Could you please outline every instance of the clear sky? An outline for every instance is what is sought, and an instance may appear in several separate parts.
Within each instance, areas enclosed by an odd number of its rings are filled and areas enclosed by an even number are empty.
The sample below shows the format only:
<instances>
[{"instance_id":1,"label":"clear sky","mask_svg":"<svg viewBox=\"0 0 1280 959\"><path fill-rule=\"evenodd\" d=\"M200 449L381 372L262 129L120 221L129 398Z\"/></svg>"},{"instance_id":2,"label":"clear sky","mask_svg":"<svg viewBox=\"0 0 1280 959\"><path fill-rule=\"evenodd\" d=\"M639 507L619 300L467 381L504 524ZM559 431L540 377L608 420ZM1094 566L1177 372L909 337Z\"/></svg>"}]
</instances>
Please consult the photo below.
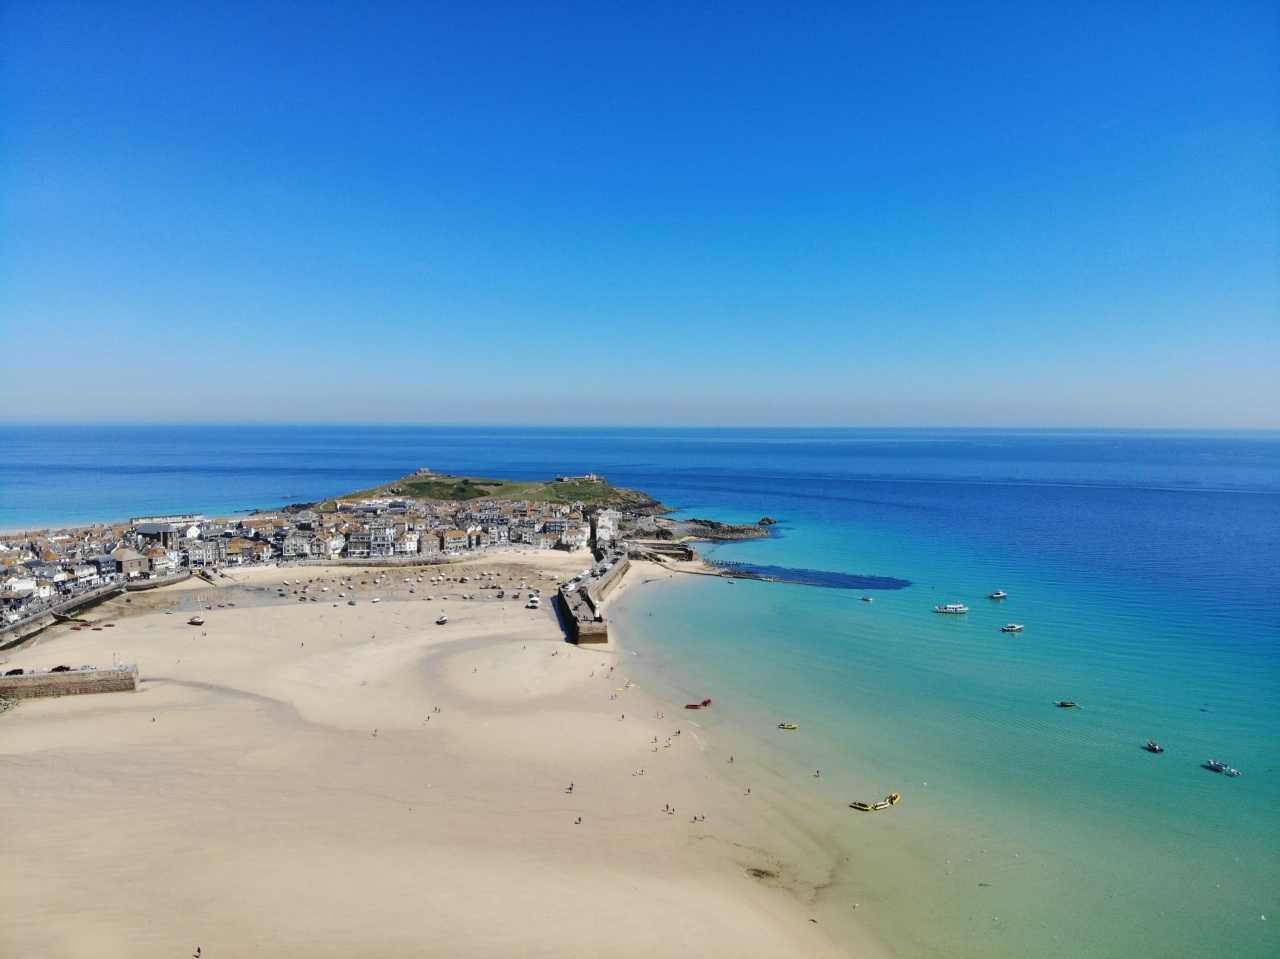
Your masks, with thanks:
<instances>
[{"instance_id":1,"label":"clear sky","mask_svg":"<svg viewBox=\"0 0 1280 959\"><path fill-rule=\"evenodd\" d=\"M0 325L4 339L2 419L647 424L1280 426L1280 6L1260 3L613 4L155 3L0 0Z\"/></svg>"}]
</instances>

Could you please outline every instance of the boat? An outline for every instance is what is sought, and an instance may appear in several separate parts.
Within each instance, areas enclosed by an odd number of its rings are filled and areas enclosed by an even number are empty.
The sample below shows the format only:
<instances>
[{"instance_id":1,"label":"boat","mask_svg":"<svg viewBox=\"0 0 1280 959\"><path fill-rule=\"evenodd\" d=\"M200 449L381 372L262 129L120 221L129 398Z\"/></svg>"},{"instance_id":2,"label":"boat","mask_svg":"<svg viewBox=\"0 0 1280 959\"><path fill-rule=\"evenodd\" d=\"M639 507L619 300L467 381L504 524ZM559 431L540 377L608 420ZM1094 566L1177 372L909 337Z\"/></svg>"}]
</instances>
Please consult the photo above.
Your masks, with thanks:
<instances>
[{"instance_id":1,"label":"boat","mask_svg":"<svg viewBox=\"0 0 1280 959\"><path fill-rule=\"evenodd\" d=\"M955 603L935 606L933 612L943 614L965 614L969 612L969 608L963 604Z\"/></svg>"},{"instance_id":2,"label":"boat","mask_svg":"<svg viewBox=\"0 0 1280 959\"><path fill-rule=\"evenodd\" d=\"M351 606L355 606L356 604L356 600L354 599L350 599L347 601L347 605Z\"/></svg>"},{"instance_id":3,"label":"boat","mask_svg":"<svg viewBox=\"0 0 1280 959\"><path fill-rule=\"evenodd\" d=\"M446 613L442 612L435 622L436 622L436 625L446 625L448 622L448 618Z\"/></svg>"},{"instance_id":4,"label":"boat","mask_svg":"<svg viewBox=\"0 0 1280 959\"><path fill-rule=\"evenodd\" d=\"M1010 623L1001 627L1001 632L1006 633L1019 633L1024 631L1024 626L1021 624L1016 624Z\"/></svg>"},{"instance_id":5,"label":"boat","mask_svg":"<svg viewBox=\"0 0 1280 959\"><path fill-rule=\"evenodd\" d=\"M865 603L871 603L874 601L873 597L868 596L860 597L860 600Z\"/></svg>"},{"instance_id":6,"label":"boat","mask_svg":"<svg viewBox=\"0 0 1280 959\"><path fill-rule=\"evenodd\" d=\"M1165 751L1163 746L1152 739L1148 739L1143 748L1149 752L1154 753L1162 753Z\"/></svg>"},{"instance_id":7,"label":"boat","mask_svg":"<svg viewBox=\"0 0 1280 959\"><path fill-rule=\"evenodd\" d=\"M779 729L789 731L794 731L798 729L798 725L791 722L780 722L777 727Z\"/></svg>"},{"instance_id":8,"label":"boat","mask_svg":"<svg viewBox=\"0 0 1280 959\"><path fill-rule=\"evenodd\" d=\"M849 807L857 810L873 812L882 810L898 804L901 800L901 793L894 792L889 794L881 800L873 803L869 803L860 801L854 801L849 803Z\"/></svg>"},{"instance_id":9,"label":"boat","mask_svg":"<svg viewBox=\"0 0 1280 959\"><path fill-rule=\"evenodd\" d=\"M376 604L381 602L381 598L379 597L375 597L371 599L371 602Z\"/></svg>"},{"instance_id":10,"label":"boat","mask_svg":"<svg viewBox=\"0 0 1280 959\"><path fill-rule=\"evenodd\" d=\"M197 626L203 626L205 622L202 617L198 616L192 616L188 621L188 625Z\"/></svg>"},{"instance_id":11,"label":"boat","mask_svg":"<svg viewBox=\"0 0 1280 959\"><path fill-rule=\"evenodd\" d=\"M1210 759L1203 765L1212 771L1217 772L1232 777L1237 777L1241 775L1241 771L1222 762L1215 759Z\"/></svg>"},{"instance_id":12,"label":"boat","mask_svg":"<svg viewBox=\"0 0 1280 959\"><path fill-rule=\"evenodd\" d=\"M1056 706L1060 708L1079 708L1079 704L1074 701L1068 700L1060 700L1055 703Z\"/></svg>"},{"instance_id":13,"label":"boat","mask_svg":"<svg viewBox=\"0 0 1280 959\"><path fill-rule=\"evenodd\" d=\"M988 595L988 598L994 600L1001 600L1007 598L1007 592L999 589Z\"/></svg>"},{"instance_id":14,"label":"boat","mask_svg":"<svg viewBox=\"0 0 1280 959\"><path fill-rule=\"evenodd\" d=\"M709 708L713 703L712 699L708 698L696 703L686 704L684 708L691 710L699 710Z\"/></svg>"}]
</instances>

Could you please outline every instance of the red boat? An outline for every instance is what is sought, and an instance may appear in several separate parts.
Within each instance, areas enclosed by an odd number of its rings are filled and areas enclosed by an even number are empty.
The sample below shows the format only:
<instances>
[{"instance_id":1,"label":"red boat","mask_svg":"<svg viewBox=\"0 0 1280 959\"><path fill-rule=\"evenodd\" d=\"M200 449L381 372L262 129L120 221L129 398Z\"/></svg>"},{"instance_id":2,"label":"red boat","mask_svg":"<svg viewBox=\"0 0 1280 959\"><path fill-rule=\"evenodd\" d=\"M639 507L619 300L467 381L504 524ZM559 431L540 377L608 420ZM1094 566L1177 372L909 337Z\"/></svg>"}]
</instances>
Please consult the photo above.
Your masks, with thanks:
<instances>
[{"instance_id":1,"label":"red boat","mask_svg":"<svg viewBox=\"0 0 1280 959\"><path fill-rule=\"evenodd\" d=\"M684 705L686 709L695 710L707 708L711 706L713 702L710 698L702 700L700 703L693 703Z\"/></svg>"}]
</instances>

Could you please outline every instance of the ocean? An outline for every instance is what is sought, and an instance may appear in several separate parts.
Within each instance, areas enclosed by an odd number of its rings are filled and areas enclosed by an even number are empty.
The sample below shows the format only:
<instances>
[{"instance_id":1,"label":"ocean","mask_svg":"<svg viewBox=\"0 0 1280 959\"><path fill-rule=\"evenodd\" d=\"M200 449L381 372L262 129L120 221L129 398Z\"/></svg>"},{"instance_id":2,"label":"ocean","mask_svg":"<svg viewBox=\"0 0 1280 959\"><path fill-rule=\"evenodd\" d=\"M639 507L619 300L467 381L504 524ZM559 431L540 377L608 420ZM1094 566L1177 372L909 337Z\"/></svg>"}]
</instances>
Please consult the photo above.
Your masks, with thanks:
<instances>
[{"instance_id":1,"label":"ocean","mask_svg":"<svg viewBox=\"0 0 1280 959\"><path fill-rule=\"evenodd\" d=\"M687 515L732 521L779 520L770 539L708 546L710 559L856 576L904 588L846 588L690 577L624 594L613 614L644 680L678 696L712 695L718 705L702 719L711 735L758 754L841 810L852 862L823 895L859 902L858 917L904 956L1271 956L1280 954L1280 789L1280 433L930 430L706 430L294 427L2 427L0 436L0 530L187 510L217 515L311 500L388 480L420 467L509 478L593 470L651 493ZM874 817L845 810L848 799L878 798L893 788L904 793L902 806ZM1244 770L1232 780L1201 767L1212 756ZM936 616L934 605L969 604L967 616ZM1141 749L1149 736L1167 746L1162 756ZM1007 621L1026 624L1020 635L998 631ZM801 726L780 740L780 718ZM1058 699L1077 700L1079 710L1055 709Z\"/></svg>"}]
</instances>

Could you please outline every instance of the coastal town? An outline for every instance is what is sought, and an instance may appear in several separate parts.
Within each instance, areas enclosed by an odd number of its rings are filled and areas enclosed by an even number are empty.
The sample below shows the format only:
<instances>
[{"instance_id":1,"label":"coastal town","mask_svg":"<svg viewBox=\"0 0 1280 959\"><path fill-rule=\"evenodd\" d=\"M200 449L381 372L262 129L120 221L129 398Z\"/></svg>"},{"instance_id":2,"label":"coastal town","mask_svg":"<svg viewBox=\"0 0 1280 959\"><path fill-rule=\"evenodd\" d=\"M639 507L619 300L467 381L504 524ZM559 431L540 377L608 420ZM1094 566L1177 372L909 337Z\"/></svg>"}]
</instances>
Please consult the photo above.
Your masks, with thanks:
<instances>
[{"instance_id":1,"label":"coastal town","mask_svg":"<svg viewBox=\"0 0 1280 959\"><path fill-rule=\"evenodd\" d=\"M6 628L122 588L146 589L230 568L272 564L326 564L408 565L443 562L513 545L533 550L604 551L621 542L623 532L656 534L654 518L661 505L633 491L617 490L598 474L560 475L547 484L515 484L461 479L422 468L410 477L368 493L238 517L208 517L198 514L135 517L125 522L0 536L0 625ZM490 495L509 488L522 495ZM468 498L434 498L441 492Z\"/></svg>"}]
</instances>

